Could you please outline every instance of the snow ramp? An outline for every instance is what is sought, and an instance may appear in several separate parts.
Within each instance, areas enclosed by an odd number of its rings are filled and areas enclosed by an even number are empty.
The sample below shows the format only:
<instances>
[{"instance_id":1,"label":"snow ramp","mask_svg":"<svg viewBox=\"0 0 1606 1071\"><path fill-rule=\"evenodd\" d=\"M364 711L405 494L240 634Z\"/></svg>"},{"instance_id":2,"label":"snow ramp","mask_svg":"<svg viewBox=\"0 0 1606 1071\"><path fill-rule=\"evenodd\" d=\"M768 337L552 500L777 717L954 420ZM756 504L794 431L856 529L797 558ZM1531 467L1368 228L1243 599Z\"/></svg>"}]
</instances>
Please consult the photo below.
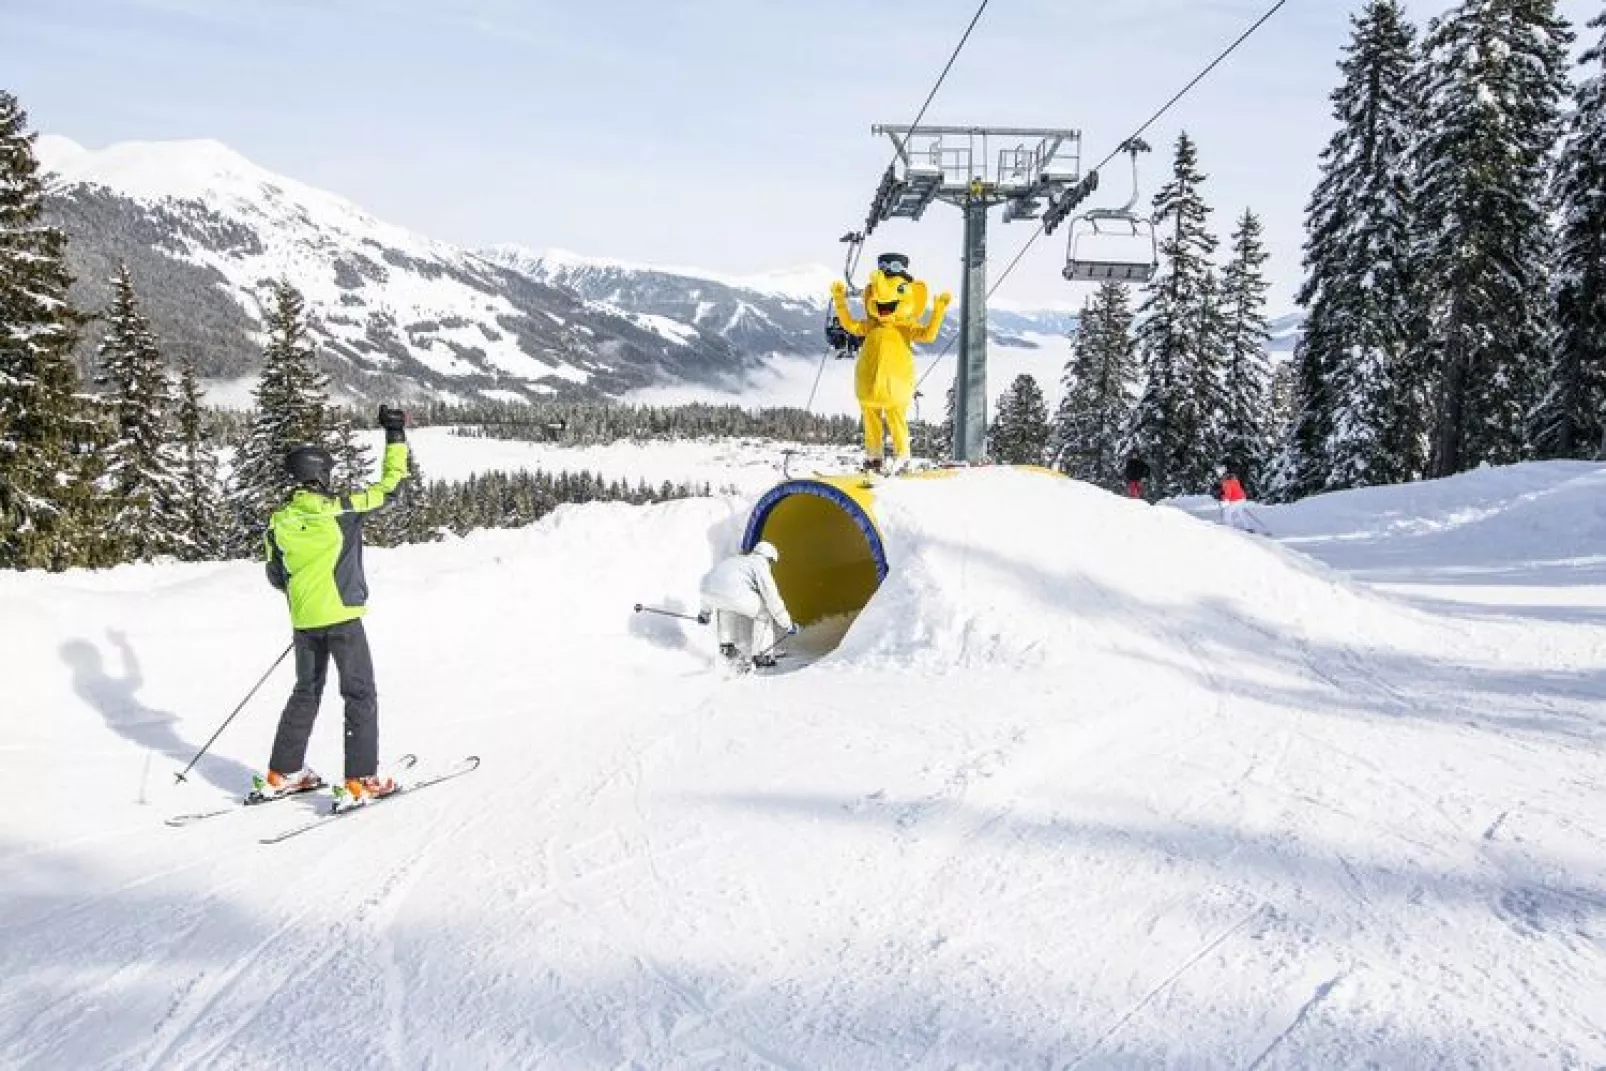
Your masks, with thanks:
<instances>
[{"instance_id":1,"label":"snow ramp","mask_svg":"<svg viewBox=\"0 0 1606 1071\"><path fill-rule=\"evenodd\" d=\"M862 611L890 572L891 565L877 519L876 498L885 481L874 482L859 474L790 479L762 495L751 512L741 546L745 552L764 539L781 549L781 558L774 570L778 586L794 618L805 625ZM946 468L907 474L898 482L948 482L977 474L977 470ZM1059 480L1052 470L1021 465L1011 470Z\"/></svg>"},{"instance_id":2,"label":"snow ramp","mask_svg":"<svg viewBox=\"0 0 1606 1071\"><path fill-rule=\"evenodd\" d=\"M1338 640L1387 625L1392 635L1417 620L1408 609L1371 593L1304 556L1175 510L1132 501L1036 468L954 469L872 485L856 476L792 480L775 487L758 501L745 528L744 548L766 538L782 550L776 580L795 617L806 625L841 615L859 615L838 649L838 660L926 667L1083 665L1116 643L1177 651L1189 637L1258 630L1285 640Z\"/></svg>"}]
</instances>

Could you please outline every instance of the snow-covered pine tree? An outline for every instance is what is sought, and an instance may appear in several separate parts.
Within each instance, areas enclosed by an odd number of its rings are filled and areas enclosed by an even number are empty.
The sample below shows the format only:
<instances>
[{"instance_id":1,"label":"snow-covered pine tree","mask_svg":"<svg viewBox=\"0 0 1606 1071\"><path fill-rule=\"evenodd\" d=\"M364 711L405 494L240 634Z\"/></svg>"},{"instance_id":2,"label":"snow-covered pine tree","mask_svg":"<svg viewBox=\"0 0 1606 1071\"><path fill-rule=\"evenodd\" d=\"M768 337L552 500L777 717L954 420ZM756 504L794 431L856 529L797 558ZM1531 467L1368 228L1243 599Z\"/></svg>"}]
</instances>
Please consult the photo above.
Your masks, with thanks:
<instances>
[{"instance_id":1,"label":"snow-covered pine tree","mask_svg":"<svg viewBox=\"0 0 1606 1071\"><path fill-rule=\"evenodd\" d=\"M91 467L98 462L91 448L98 437L97 419L83 394L71 356L81 320L67 301L71 279L64 260L66 239L60 230L41 224L43 186L25 113L14 95L0 90L0 568L60 568L97 563L90 513L94 497Z\"/></svg>"},{"instance_id":2,"label":"snow-covered pine tree","mask_svg":"<svg viewBox=\"0 0 1606 1071\"><path fill-rule=\"evenodd\" d=\"M260 525L286 498L293 486L283 460L293 445L327 443L327 375L320 370L309 338L304 298L287 280L275 283L267 316L268 342L264 350L264 368L254 392L255 405L233 475L231 497L238 516L247 523ZM247 535L243 552L256 553L253 537Z\"/></svg>"},{"instance_id":3,"label":"snow-covered pine tree","mask_svg":"<svg viewBox=\"0 0 1606 1071\"><path fill-rule=\"evenodd\" d=\"M1352 35L1339 66L1343 79L1331 97L1338 128L1322 154L1321 177L1306 210L1305 277L1297 299L1309 314L1293 360L1294 420L1279 455L1272 491L1275 498L1295 498L1325 490L1385 483L1419 476L1425 461L1420 420L1425 407L1424 383L1408 353L1417 311L1413 309L1412 234L1412 185L1407 161L1419 117L1414 31L1397 0L1372 0L1352 21Z\"/></svg>"},{"instance_id":4,"label":"snow-covered pine tree","mask_svg":"<svg viewBox=\"0 0 1606 1071\"><path fill-rule=\"evenodd\" d=\"M1280 474L1279 464L1281 459L1279 453L1292 437L1295 413L1295 361L1287 360L1274 365L1271 382L1269 403L1270 413L1266 454L1272 467L1266 482L1271 482L1265 497L1275 496L1280 492L1275 482Z\"/></svg>"},{"instance_id":5,"label":"snow-covered pine tree","mask_svg":"<svg viewBox=\"0 0 1606 1071\"><path fill-rule=\"evenodd\" d=\"M1196 488L1212 486L1216 479L1215 470L1227 460L1229 400L1226 391L1226 346L1228 339L1228 304L1224 281L1213 264L1208 265L1204 277L1203 300L1196 323L1192 410L1194 414L1195 428L1188 464L1181 470L1185 486Z\"/></svg>"},{"instance_id":6,"label":"snow-covered pine tree","mask_svg":"<svg viewBox=\"0 0 1606 1071\"><path fill-rule=\"evenodd\" d=\"M105 466L100 483L109 500L106 537L117 547L120 560L149 561L159 556L184 554L186 530L177 512L181 491L180 463L173 443L171 387L154 334L140 310L132 279L125 263L112 279L113 299L104 316L108 329L97 350L99 368L96 381L105 391L101 401L110 414L113 438L102 454Z\"/></svg>"},{"instance_id":7,"label":"snow-covered pine tree","mask_svg":"<svg viewBox=\"0 0 1606 1071\"><path fill-rule=\"evenodd\" d=\"M990 460L1000 464L1041 465L1044 461L1049 438L1048 410L1045 398L1034 377L1029 374L1020 374L1000 399L997 416L988 430L987 454Z\"/></svg>"},{"instance_id":8,"label":"snow-covered pine tree","mask_svg":"<svg viewBox=\"0 0 1606 1071\"><path fill-rule=\"evenodd\" d=\"M1428 319L1427 356L1436 375L1428 475L1444 476L1485 463L1510 463L1523 456L1526 422L1536 401L1536 386L1550 369L1549 267L1553 255L1547 165L1560 131L1570 29L1556 14L1556 0L1463 0L1445 16L1433 22L1425 40L1423 129L1415 148L1417 247Z\"/></svg>"},{"instance_id":9,"label":"snow-covered pine tree","mask_svg":"<svg viewBox=\"0 0 1606 1071\"><path fill-rule=\"evenodd\" d=\"M222 507L222 488L219 480L216 454L205 433L200 390L193 362L186 360L180 368L174 417L175 443L179 458L179 480L175 508L176 520L182 535L181 554L187 561L216 560L234 541L229 534L227 513Z\"/></svg>"},{"instance_id":10,"label":"snow-covered pine tree","mask_svg":"<svg viewBox=\"0 0 1606 1071\"><path fill-rule=\"evenodd\" d=\"M355 430L351 413L332 411L327 412L324 442L336 460L333 477L335 489L342 493L349 493L367 486L375 476L372 451Z\"/></svg>"},{"instance_id":11,"label":"snow-covered pine tree","mask_svg":"<svg viewBox=\"0 0 1606 1071\"><path fill-rule=\"evenodd\" d=\"M1270 254L1265 251L1261 221L1252 211L1245 211L1231 240L1232 257L1224 272L1221 293L1224 332L1222 379L1225 405L1220 457L1237 473L1251 497L1260 494L1268 477L1267 452L1272 426L1270 360L1266 350L1270 335L1265 312L1269 284L1263 271Z\"/></svg>"},{"instance_id":12,"label":"snow-covered pine tree","mask_svg":"<svg viewBox=\"0 0 1606 1071\"><path fill-rule=\"evenodd\" d=\"M1052 450L1055 466L1074 478L1105 486L1118 486L1125 458L1121 453L1122 441L1132 410L1131 390L1138 377L1132 314L1126 286L1108 281L1102 284L1081 310L1072 356L1065 368L1062 382L1063 395L1053 423Z\"/></svg>"},{"instance_id":13,"label":"snow-covered pine tree","mask_svg":"<svg viewBox=\"0 0 1606 1071\"><path fill-rule=\"evenodd\" d=\"M1587 24L1604 32L1601 40L1584 54L1582 63L1593 70L1576 91L1576 105L1556 170L1554 194L1562 216L1554 286L1554 304L1557 329L1554 364L1544 396L1533 421L1532 443L1539 456L1549 458L1606 456L1606 14L1606 9Z\"/></svg>"},{"instance_id":14,"label":"snow-covered pine tree","mask_svg":"<svg viewBox=\"0 0 1606 1071\"><path fill-rule=\"evenodd\" d=\"M1161 269L1146 286L1146 297L1138 313L1137 344L1144 387L1134 410L1122 454L1136 453L1148 460L1152 470L1151 487L1160 495L1202 491L1215 464L1214 444L1208 441L1210 413L1200 413L1201 395L1208 395L1208 380L1221 338L1215 328L1215 281L1211 260L1218 243L1207 227L1210 211L1199 191L1205 177L1199 169L1196 145L1184 131L1177 141L1172 179L1154 196L1154 223L1163 235Z\"/></svg>"},{"instance_id":15,"label":"snow-covered pine tree","mask_svg":"<svg viewBox=\"0 0 1606 1071\"><path fill-rule=\"evenodd\" d=\"M409 477L404 484L403 517L407 523L401 541L408 543L439 541L447 529L440 505L441 497L426 476L422 463L410 452L409 463Z\"/></svg>"},{"instance_id":16,"label":"snow-covered pine tree","mask_svg":"<svg viewBox=\"0 0 1606 1071\"><path fill-rule=\"evenodd\" d=\"M956 383L951 383L945 392L944 415L939 432L937 448L934 459L940 461L951 461L953 456L954 438L954 429L956 425L957 389Z\"/></svg>"},{"instance_id":17,"label":"snow-covered pine tree","mask_svg":"<svg viewBox=\"0 0 1606 1071\"><path fill-rule=\"evenodd\" d=\"M433 538L427 516L427 499L422 468L415 448L409 448L409 475L401 484L385 508L371 518L364 527L374 545L392 547L408 543L425 541Z\"/></svg>"}]
</instances>

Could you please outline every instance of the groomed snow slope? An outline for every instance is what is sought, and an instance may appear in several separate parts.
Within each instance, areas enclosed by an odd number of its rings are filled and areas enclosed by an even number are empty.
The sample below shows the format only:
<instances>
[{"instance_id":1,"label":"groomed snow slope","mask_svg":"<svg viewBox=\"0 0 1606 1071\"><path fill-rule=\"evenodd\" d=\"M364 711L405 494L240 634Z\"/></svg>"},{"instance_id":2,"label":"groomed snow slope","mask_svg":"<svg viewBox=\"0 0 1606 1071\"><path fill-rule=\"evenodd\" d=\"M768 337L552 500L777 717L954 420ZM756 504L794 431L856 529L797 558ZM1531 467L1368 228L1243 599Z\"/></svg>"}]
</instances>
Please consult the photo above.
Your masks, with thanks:
<instances>
[{"instance_id":1,"label":"groomed snow slope","mask_svg":"<svg viewBox=\"0 0 1606 1071\"><path fill-rule=\"evenodd\" d=\"M135 567L100 575L0 576L0 643L8 664L0 812L0 1065L79 1068L886 1067L1594 1067L1606 1062L1606 677L1606 629L1597 618L1439 612L1379 591L1277 545L1041 475L985 470L951 480L894 482L877 493L894 574L834 653L772 678L725 679L711 669L706 633L628 612L636 600L689 599L710 556L738 538L744 501L568 508L531 529L370 555L385 751L487 758L481 773L270 849L255 840L306 813L300 800L177 831L160 820L236 789L266 753L285 676L230 730L192 788L172 789L171 772L284 644L283 611L252 566ZM1561 479L1548 507L1578 519L1600 490L1598 466ZM339 770L338 704L327 704L312 761ZM1346 507L1321 499L1299 516L1306 540Z\"/></svg>"}]
</instances>

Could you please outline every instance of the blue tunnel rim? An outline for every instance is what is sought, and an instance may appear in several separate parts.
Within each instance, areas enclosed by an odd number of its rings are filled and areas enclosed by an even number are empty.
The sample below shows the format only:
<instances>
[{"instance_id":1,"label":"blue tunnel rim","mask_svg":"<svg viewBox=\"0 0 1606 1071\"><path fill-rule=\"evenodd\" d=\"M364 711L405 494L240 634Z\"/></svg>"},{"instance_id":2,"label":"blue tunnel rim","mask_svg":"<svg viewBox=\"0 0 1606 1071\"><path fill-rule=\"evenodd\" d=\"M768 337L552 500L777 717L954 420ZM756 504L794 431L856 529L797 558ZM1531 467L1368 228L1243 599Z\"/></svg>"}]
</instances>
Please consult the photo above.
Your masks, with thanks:
<instances>
[{"instance_id":1,"label":"blue tunnel rim","mask_svg":"<svg viewBox=\"0 0 1606 1071\"><path fill-rule=\"evenodd\" d=\"M751 513L742 541L742 550L747 553L759 542L761 533L770 515L783 500L794 495L805 494L826 499L846 513L864 535L875 565L878 585L885 580L889 570L884 544L874 522L855 499L838 488L822 481L810 479L787 480L773 488L761 497Z\"/></svg>"}]
</instances>

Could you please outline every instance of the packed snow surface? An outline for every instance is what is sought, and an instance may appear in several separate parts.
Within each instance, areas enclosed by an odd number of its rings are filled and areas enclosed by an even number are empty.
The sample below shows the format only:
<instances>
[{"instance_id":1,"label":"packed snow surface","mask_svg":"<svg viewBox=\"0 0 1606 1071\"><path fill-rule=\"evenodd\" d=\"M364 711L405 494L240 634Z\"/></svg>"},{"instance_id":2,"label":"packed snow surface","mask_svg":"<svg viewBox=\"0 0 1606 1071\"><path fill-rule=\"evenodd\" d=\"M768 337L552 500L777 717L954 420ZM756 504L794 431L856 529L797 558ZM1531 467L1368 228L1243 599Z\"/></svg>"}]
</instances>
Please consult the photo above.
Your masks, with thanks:
<instances>
[{"instance_id":1,"label":"packed snow surface","mask_svg":"<svg viewBox=\"0 0 1606 1071\"><path fill-rule=\"evenodd\" d=\"M479 753L481 771L270 848L256 841L310 813L302 799L173 830L164 817L217 805L264 761L289 677L277 674L182 788L171 777L287 642L284 608L252 564L129 567L98 574L0 576L7 715L0 723L0 1065L27 1068L204 1068L1599 1067L1606 1063L1606 622L1601 591L1606 467L1550 464L1482 472L1431 485L1338 495L1260 513L1281 544L1037 473L977 470L948 480L894 481L877 492L893 573L835 650L808 632L781 674L731 679L715 668L710 635L692 624L631 613L638 601L692 609L699 575L738 538L751 498L565 508L535 527L368 555L385 753L417 752L427 765ZM310 760L328 774L340 771L339 697L329 695Z\"/></svg>"}]
</instances>

